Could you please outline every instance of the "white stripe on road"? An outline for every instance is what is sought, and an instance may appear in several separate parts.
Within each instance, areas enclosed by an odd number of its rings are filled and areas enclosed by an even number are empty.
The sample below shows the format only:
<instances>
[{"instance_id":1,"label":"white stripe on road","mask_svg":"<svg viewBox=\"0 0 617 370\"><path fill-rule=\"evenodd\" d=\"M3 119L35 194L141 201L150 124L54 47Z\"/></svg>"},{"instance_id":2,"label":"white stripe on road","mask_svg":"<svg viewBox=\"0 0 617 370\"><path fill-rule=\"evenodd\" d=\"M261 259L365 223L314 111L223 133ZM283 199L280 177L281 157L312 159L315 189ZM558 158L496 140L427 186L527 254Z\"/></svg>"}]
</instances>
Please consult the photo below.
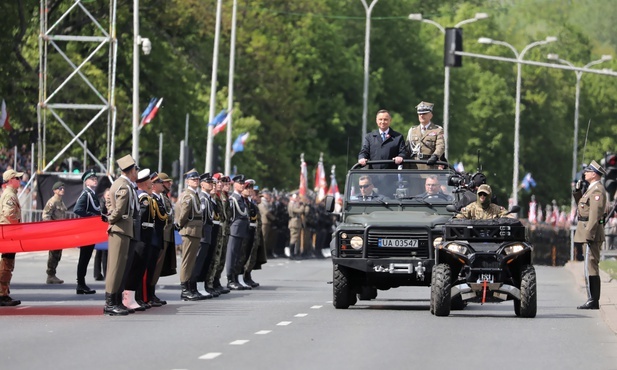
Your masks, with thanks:
<instances>
[{"instance_id":1,"label":"white stripe on road","mask_svg":"<svg viewBox=\"0 0 617 370\"><path fill-rule=\"evenodd\" d=\"M212 352L203 355L198 358L199 359L203 359L208 360L213 359L221 355L221 353L217 352Z\"/></svg>"},{"instance_id":2,"label":"white stripe on road","mask_svg":"<svg viewBox=\"0 0 617 370\"><path fill-rule=\"evenodd\" d=\"M233 345L242 345L250 341L248 340L236 340L228 344Z\"/></svg>"},{"instance_id":3,"label":"white stripe on road","mask_svg":"<svg viewBox=\"0 0 617 370\"><path fill-rule=\"evenodd\" d=\"M297 314L293 317L305 317L309 314L305 313L300 313L298 314Z\"/></svg>"},{"instance_id":4,"label":"white stripe on road","mask_svg":"<svg viewBox=\"0 0 617 370\"><path fill-rule=\"evenodd\" d=\"M292 323L290 322L292 321L284 321L280 322L276 325L279 326L286 326Z\"/></svg>"},{"instance_id":5,"label":"white stripe on road","mask_svg":"<svg viewBox=\"0 0 617 370\"><path fill-rule=\"evenodd\" d=\"M321 305L315 305L313 306L309 307L312 309L318 309L324 307Z\"/></svg>"},{"instance_id":6,"label":"white stripe on road","mask_svg":"<svg viewBox=\"0 0 617 370\"><path fill-rule=\"evenodd\" d=\"M263 335L267 334L271 332L271 330L261 330L257 332L254 333L258 335Z\"/></svg>"}]
</instances>

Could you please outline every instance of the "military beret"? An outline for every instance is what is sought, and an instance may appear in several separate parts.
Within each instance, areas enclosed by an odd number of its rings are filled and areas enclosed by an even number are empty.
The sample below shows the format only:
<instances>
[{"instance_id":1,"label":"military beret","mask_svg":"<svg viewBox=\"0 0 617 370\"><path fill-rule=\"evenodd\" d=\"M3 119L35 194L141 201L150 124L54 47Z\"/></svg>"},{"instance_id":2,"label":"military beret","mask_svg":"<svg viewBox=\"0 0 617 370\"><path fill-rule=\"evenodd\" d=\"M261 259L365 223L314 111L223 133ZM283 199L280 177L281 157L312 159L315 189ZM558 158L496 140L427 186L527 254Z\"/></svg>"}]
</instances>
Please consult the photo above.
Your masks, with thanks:
<instances>
[{"instance_id":1,"label":"military beret","mask_svg":"<svg viewBox=\"0 0 617 370\"><path fill-rule=\"evenodd\" d=\"M594 172L601 176L607 175L605 169L594 160L585 168L584 172Z\"/></svg>"},{"instance_id":2,"label":"military beret","mask_svg":"<svg viewBox=\"0 0 617 370\"><path fill-rule=\"evenodd\" d=\"M96 179L96 173L94 169L93 169L86 171L82 176L82 182L84 182L88 179L92 177L95 177Z\"/></svg>"},{"instance_id":3,"label":"military beret","mask_svg":"<svg viewBox=\"0 0 617 370\"><path fill-rule=\"evenodd\" d=\"M151 173L150 170L146 168L147 169L140 170L138 173L137 181L138 183L143 182L152 178L150 177Z\"/></svg>"},{"instance_id":4,"label":"military beret","mask_svg":"<svg viewBox=\"0 0 617 370\"><path fill-rule=\"evenodd\" d=\"M163 182L172 182L172 181L166 173L161 172L161 173L158 174L158 178Z\"/></svg>"},{"instance_id":5,"label":"military beret","mask_svg":"<svg viewBox=\"0 0 617 370\"><path fill-rule=\"evenodd\" d=\"M3 174L3 181L6 182L14 178L20 178L25 174L22 172L18 172L12 169L7 169Z\"/></svg>"},{"instance_id":6,"label":"military beret","mask_svg":"<svg viewBox=\"0 0 617 370\"><path fill-rule=\"evenodd\" d=\"M53 184L52 189L54 191L59 189L60 188L65 186L64 182L58 181Z\"/></svg>"},{"instance_id":7,"label":"military beret","mask_svg":"<svg viewBox=\"0 0 617 370\"><path fill-rule=\"evenodd\" d=\"M194 168L188 171L184 174L185 178L186 179L190 179L199 178L200 176L198 171Z\"/></svg>"},{"instance_id":8,"label":"military beret","mask_svg":"<svg viewBox=\"0 0 617 370\"><path fill-rule=\"evenodd\" d=\"M229 176L224 176L222 177L221 177L220 181L226 183L228 183L232 181Z\"/></svg>"},{"instance_id":9,"label":"military beret","mask_svg":"<svg viewBox=\"0 0 617 370\"><path fill-rule=\"evenodd\" d=\"M238 174L232 178L232 181L238 183L243 183L245 182L245 178L244 175L240 174Z\"/></svg>"},{"instance_id":10,"label":"military beret","mask_svg":"<svg viewBox=\"0 0 617 370\"><path fill-rule=\"evenodd\" d=\"M422 101L416 106L417 112L418 114L422 114L432 112L433 110L434 105L435 104Z\"/></svg>"},{"instance_id":11,"label":"military beret","mask_svg":"<svg viewBox=\"0 0 617 370\"><path fill-rule=\"evenodd\" d=\"M120 170L125 172L129 170L134 166L136 166L136 162L135 161L130 154L127 155L117 160L117 164L120 169Z\"/></svg>"}]
</instances>

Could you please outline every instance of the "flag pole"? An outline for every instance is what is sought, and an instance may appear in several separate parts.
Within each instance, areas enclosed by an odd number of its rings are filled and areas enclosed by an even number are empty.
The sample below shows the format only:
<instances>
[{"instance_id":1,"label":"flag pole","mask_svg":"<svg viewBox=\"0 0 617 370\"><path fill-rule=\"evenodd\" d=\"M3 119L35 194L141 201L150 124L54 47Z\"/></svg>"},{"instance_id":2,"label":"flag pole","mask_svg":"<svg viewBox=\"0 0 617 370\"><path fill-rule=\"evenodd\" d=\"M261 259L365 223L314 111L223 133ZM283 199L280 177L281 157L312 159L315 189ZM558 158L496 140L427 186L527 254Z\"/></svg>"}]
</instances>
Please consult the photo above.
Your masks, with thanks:
<instances>
[{"instance_id":1,"label":"flag pole","mask_svg":"<svg viewBox=\"0 0 617 370\"><path fill-rule=\"evenodd\" d=\"M215 35L213 55L211 91L209 113L209 119L208 123L214 119L214 115L216 103L216 94L217 76L218 64L219 36L221 25L221 14L222 0L217 0L216 20L215 27ZM205 168L204 172L211 172L212 164L212 155L213 137L212 133L213 127L208 124L208 131L206 152L205 161Z\"/></svg>"},{"instance_id":2,"label":"flag pole","mask_svg":"<svg viewBox=\"0 0 617 370\"><path fill-rule=\"evenodd\" d=\"M234 78L235 56L236 26L237 0L233 0L232 16L230 54L229 71L228 94L228 110L231 112L233 108L233 86ZM232 134L232 115L229 113L226 131L227 129L226 144L225 167L225 173L229 174L231 170Z\"/></svg>"},{"instance_id":3,"label":"flag pole","mask_svg":"<svg viewBox=\"0 0 617 370\"><path fill-rule=\"evenodd\" d=\"M158 169L158 173L161 173L162 171L162 154L163 138L163 134L161 131L159 134L159 152Z\"/></svg>"}]
</instances>

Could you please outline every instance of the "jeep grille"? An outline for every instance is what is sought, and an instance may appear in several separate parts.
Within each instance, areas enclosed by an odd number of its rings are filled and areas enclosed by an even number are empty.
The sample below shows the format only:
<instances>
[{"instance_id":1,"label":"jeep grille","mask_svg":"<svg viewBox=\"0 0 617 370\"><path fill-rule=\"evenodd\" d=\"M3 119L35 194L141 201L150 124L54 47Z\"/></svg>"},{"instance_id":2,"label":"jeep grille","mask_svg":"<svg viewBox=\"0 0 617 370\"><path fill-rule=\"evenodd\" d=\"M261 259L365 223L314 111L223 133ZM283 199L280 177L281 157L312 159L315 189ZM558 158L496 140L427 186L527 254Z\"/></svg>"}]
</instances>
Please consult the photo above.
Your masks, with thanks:
<instances>
[{"instance_id":1,"label":"jeep grille","mask_svg":"<svg viewBox=\"0 0 617 370\"><path fill-rule=\"evenodd\" d=\"M367 257L371 258L404 257L425 258L429 258L429 239L426 229L414 230L386 229L370 229L368 235ZM393 247L378 247L378 241L381 238L410 239L418 239L418 248Z\"/></svg>"}]
</instances>

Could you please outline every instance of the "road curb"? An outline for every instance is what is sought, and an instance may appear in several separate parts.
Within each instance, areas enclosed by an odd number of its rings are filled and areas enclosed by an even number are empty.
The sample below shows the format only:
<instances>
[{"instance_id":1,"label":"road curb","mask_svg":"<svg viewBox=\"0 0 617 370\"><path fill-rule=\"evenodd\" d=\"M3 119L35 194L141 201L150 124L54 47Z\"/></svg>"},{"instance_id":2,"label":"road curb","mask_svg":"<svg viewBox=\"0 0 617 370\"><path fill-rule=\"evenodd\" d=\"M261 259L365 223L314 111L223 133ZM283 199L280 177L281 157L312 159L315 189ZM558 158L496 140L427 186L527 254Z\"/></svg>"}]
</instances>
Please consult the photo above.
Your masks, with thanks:
<instances>
[{"instance_id":1,"label":"road curb","mask_svg":"<svg viewBox=\"0 0 617 370\"><path fill-rule=\"evenodd\" d=\"M608 274L601 270L600 273L601 285L600 313L602 318L612 331L617 335L617 281L613 280ZM576 283L577 288L586 296L586 287L584 273L584 263L577 261L568 261L564 267L572 273Z\"/></svg>"}]
</instances>

